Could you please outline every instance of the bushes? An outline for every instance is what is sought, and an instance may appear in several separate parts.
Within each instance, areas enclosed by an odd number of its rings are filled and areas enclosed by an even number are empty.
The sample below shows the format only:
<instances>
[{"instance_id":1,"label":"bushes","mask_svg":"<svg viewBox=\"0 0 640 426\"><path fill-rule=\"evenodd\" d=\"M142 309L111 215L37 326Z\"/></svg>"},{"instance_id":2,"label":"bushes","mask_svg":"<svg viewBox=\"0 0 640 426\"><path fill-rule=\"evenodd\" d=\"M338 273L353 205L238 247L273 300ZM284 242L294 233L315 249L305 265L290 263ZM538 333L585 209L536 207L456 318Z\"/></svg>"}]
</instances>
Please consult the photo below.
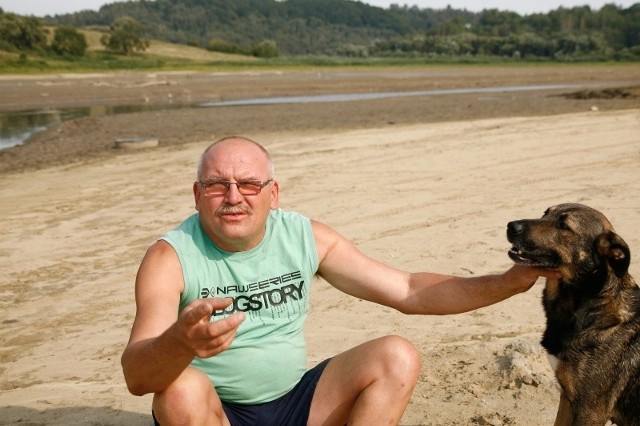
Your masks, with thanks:
<instances>
[{"instance_id":1,"label":"bushes","mask_svg":"<svg viewBox=\"0 0 640 426\"><path fill-rule=\"evenodd\" d=\"M390 41L377 41L371 49L372 54L378 56L401 56L410 57L415 55L434 56L478 56L535 59L575 60L592 59L602 60L613 57L614 51L607 43L601 33L594 32L589 34L561 33L545 38L533 33L528 33L506 36L485 36L468 33L448 36L439 36L427 35L420 37L415 36L400 38ZM626 55L628 59L638 58L633 49L625 49Z\"/></svg>"},{"instance_id":2,"label":"bushes","mask_svg":"<svg viewBox=\"0 0 640 426\"><path fill-rule=\"evenodd\" d=\"M43 52L49 49L57 55L79 57L84 56L88 45L85 35L78 31L75 27L63 26L57 28L50 46L47 46L48 31L44 28L40 19L35 17L25 17L11 13L4 13L0 8L0 49L11 51L38 51ZM144 38L145 28L133 18L123 17L118 19L111 25L109 33L104 35L101 41L109 49L118 53L128 54L134 51L143 51L149 46L150 42Z\"/></svg>"},{"instance_id":3,"label":"bushes","mask_svg":"<svg viewBox=\"0 0 640 426\"><path fill-rule=\"evenodd\" d=\"M47 31L42 25L40 19L33 17L25 17L10 13L2 13L0 8L0 47L10 50L40 50L46 48L47 40Z\"/></svg>"},{"instance_id":4,"label":"bushes","mask_svg":"<svg viewBox=\"0 0 640 426\"><path fill-rule=\"evenodd\" d=\"M150 44L149 40L144 38L145 30L144 26L134 19L129 17L120 17L110 27L110 32L101 38L101 43L110 50L119 53L126 55L135 51L144 51Z\"/></svg>"},{"instance_id":5,"label":"bushes","mask_svg":"<svg viewBox=\"0 0 640 426\"><path fill-rule=\"evenodd\" d=\"M258 43L248 46L243 46L234 44L221 39L212 39L207 44L206 49L212 51L223 53L236 54L259 57L260 58L271 58L278 57L279 52L275 41L269 40L264 40Z\"/></svg>"},{"instance_id":6,"label":"bushes","mask_svg":"<svg viewBox=\"0 0 640 426\"><path fill-rule=\"evenodd\" d=\"M41 20L35 17L25 17L10 13L3 13L0 9L0 49L11 51L20 51L22 56L26 57L25 51L29 51L44 52L50 50L59 55L66 56L83 56L87 48L87 41L84 35L76 29L72 27L60 27L55 30L54 36L50 46L47 45L48 34L48 30L43 27Z\"/></svg>"},{"instance_id":7,"label":"bushes","mask_svg":"<svg viewBox=\"0 0 640 426\"><path fill-rule=\"evenodd\" d=\"M54 38L51 44L51 49L57 54L65 56L84 56L85 53L88 46L86 37L75 28L71 27L60 27L55 30Z\"/></svg>"}]
</instances>

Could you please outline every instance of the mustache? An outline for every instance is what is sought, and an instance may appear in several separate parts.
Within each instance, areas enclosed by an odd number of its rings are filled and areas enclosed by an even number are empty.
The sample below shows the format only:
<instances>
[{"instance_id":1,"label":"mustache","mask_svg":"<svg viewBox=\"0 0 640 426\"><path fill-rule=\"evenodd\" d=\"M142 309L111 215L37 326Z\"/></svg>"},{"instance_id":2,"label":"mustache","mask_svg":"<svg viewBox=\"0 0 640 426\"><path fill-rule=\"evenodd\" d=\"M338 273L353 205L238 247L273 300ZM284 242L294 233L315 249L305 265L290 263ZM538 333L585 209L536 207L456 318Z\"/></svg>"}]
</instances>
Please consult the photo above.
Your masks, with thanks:
<instances>
[{"instance_id":1,"label":"mustache","mask_svg":"<svg viewBox=\"0 0 640 426\"><path fill-rule=\"evenodd\" d=\"M216 211L216 215L218 216L226 214L240 214L238 213L252 214L252 210L249 206L243 205L235 205L233 206L227 205L219 207Z\"/></svg>"}]
</instances>

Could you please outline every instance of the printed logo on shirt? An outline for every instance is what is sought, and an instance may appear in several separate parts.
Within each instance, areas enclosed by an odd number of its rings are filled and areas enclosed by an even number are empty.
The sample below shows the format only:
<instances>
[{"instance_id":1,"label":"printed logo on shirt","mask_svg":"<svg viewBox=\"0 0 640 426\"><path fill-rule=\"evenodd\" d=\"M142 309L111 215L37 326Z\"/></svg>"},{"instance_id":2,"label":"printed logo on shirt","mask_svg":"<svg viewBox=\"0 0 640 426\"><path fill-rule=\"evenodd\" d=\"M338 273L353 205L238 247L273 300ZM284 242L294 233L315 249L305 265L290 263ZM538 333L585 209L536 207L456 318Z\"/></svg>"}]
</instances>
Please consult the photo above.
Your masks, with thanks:
<instances>
[{"instance_id":1,"label":"printed logo on shirt","mask_svg":"<svg viewBox=\"0 0 640 426\"><path fill-rule=\"evenodd\" d=\"M212 312L212 317L227 316L239 311L251 314L263 310L268 310L272 312L272 317L284 315L288 317L295 313L299 313L301 305L304 305L305 291L305 284L300 271L297 271L247 284L222 285L209 288L202 288L200 297L220 297L231 298L232 302L226 309Z\"/></svg>"}]
</instances>

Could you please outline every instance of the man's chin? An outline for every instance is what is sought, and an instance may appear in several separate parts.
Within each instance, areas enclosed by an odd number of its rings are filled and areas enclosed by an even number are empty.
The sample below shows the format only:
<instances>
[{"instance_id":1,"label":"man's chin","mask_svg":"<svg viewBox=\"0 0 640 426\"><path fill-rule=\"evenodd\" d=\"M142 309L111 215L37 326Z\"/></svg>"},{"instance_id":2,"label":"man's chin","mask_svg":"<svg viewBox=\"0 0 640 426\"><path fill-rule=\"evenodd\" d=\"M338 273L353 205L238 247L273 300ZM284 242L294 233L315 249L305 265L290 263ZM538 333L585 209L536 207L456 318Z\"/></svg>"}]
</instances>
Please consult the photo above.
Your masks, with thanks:
<instances>
[{"instance_id":1,"label":"man's chin","mask_svg":"<svg viewBox=\"0 0 640 426\"><path fill-rule=\"evenodd\" d=\"M257 246L262 240L264 236L264 232L253 232L246 222L238 221L232 221L228 222L224 221L221 225L215 232L215 235L210 237L217 246L223 250L236 252L249 250Z\"/></svg>"}]
</instances>

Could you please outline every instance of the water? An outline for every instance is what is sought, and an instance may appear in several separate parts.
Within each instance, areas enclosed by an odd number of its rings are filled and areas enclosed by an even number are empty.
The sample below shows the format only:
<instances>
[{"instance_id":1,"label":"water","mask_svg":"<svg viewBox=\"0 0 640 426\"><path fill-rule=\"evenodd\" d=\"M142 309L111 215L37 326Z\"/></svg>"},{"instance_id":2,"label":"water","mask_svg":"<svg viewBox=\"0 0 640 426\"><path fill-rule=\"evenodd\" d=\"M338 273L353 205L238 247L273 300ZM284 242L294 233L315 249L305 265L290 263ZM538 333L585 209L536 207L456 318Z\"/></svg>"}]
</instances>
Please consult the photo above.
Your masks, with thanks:
<instances>
[{"instance_id":1,"label":"water","mask_svg":"<svg viewBox=\"0 0 640 426\"><path fill-rule=\"evenodd\" d=\"M22 144L35 134L57 124L70 120L82 117L97 117L101 116L119 114L175 108L180 108L184 106L167 104L169 105L128 105L79 107L55 109L33 110L10 112L0 112L0 149L3 149Z\"/></svg>"},{"instance_id":2,"label":"water","mask_svg":"<svg viewBox=\"0 0 640 426\"><path fill-rule=\"evenodd\" d=\"M261 105L288 104L337 102L371 100L402 97L433 96L438 95L472 94L477 93L503 93L508 92L565 89L577 87L577 85L563 84L561 85L540 85L518 86L504 86L481 88L442 89L404 92L387 92L365 93L335 94L304 96L291 96L260 98L243 99L224 101L207 102L198 105L204 107L215 107L238 106Z\"/></svg>"},{"instance_id":3,"label":"water","mask_svg":"<svg viewBox=\"0 0 640 426\"><path fill-rule=\"evenodd\" d=\"M92 117L135 112L192 107L208 107L261 106L280 104L321 103L372 100L402 97L466 94L483 93L483 94L577 88L581 86L573 84L556 84L552 85L502 86L479 88L465 88L428 90L404 92L346 93L304 96L292 96L240 99L224 101L207 102L189 106L172 104L162 105L139 105L101 106L66 108L55 110L38 110L11 112L0 112L0 150L22 144L35 134L48 128L53 125L77 118L90 116Z\"/></svg>"}]
</instances>

